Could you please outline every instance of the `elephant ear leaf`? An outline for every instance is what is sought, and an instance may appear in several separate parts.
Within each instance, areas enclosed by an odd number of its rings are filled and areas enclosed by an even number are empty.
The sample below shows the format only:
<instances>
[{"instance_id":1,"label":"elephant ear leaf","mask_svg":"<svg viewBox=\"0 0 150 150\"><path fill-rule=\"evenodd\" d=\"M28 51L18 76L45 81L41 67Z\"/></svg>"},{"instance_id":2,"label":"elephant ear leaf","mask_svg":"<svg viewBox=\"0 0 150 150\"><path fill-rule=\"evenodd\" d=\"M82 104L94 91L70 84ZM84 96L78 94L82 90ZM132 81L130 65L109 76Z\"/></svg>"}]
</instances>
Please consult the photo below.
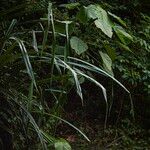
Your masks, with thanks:
<instances>
[{"instance_id":1,"label":"elephant ear leaf","mask_svg":"<svg viewBox=\"0 0 150 150\"><path fill-rule=\"evenodd\" d=\"M89 6L85 8L87 13L87 15L89 19L93 19L95 20L94 22L97 28L100 28L104 34L105 34L109 37L111 38L113 34L112 26L114 25L112 23L108 16L107 12L102 8L98 5L89 5Z\"/></svg>"},{"instance_id":2,"label":"elephant ear leaf","mask_svg":"<svg viewBox=\"0 0 150 150\"><path fill-rule=\"evenodd\" d=\"M112 60L111 59L106 53L100 52L100 55L102 59L103 65L103 67L105 70L107 72L111 75L113 76L112 65Z\"/></svg>"},{"instance_id":3,"label":"elephant ear leaf","mask_svg":"<svg viewBox=\"0 0 150 150\"><path fill-rule=\"evenodd\" d=\"M72 50L73 48L78 55L79 55L85 52L88 48L87 44L79 38L75 36L74 36L70 39L70 43Z\"/></svg>"}]
</instances>

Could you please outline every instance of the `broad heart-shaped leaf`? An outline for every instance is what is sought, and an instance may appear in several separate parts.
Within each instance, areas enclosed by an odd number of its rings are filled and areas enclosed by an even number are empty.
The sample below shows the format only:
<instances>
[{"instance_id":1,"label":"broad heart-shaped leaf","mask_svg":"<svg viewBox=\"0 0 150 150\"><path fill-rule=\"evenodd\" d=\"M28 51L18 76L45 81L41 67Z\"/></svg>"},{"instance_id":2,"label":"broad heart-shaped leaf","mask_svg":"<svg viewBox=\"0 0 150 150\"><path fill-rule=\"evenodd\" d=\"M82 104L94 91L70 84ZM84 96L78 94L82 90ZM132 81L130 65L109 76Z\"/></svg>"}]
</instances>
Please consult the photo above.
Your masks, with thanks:
<instances>
[{"instance_id":1,"label":"broad heart-shaped leaf","mask_svg":"<svg viewBox=\"0 0 150 150\"><path fill-rule=\"evenodd\" d=\"M107 72L111 75L113 76L112 65L112 60L111 59L107 54L100 51L100 54L103 62L103 66L106 72Z\"/></svg>"},{"instance_id":2,"label":"broad heart-shaped leaf","mask_svg":"<svg viewBox=\"0 0 150 150\"><path fill-rule=\"evenodd\" d=\"M111 38L113 34L112 28L112 24L113 25L108 16L106 11L103 9L98 5L89 5L89 6L85 8L87 13L88 18L92 19L96 19L94 22L97 28L100 28L102 31L103 32L109 37Z\"/></svg>"},{"instance_id":3,"label":"broad heart-shaped leaf","mask_svg":"<svg viewBox=\"0 0 150 150\"><path fill-rule=\"evenodd\" d=\"M133 42L133 37L129 34L120 26L117 26L117 25L113 27L114 30L116 34L120 40L123 44L129 44L132 40Z\"/></svg>"},{"instance_id":4,"label":"broad heart-shaped leaf","mask_svg":"<svg viewBox=\"0 0 150 150\"><path fill-rule=\"evenodd\" d=\"M71 150L71 147L68 142L62 139L58 140L57 140L54 145L55 149L56 150Z\"/></svg>"},{"instance_id":5,"label":"broad heart-shaped leaf","mask_svg":"<svg viewBox=\"0 0 150 150\"><path fill-rule=\"evenodd\" d=\"M71 36L70 42L71 48L75 50L75 52L79 55L86 51L88 48L87 44L82 41L82 40L75 36L73 36L72 38Z\"/></svg>"}]
</instances>

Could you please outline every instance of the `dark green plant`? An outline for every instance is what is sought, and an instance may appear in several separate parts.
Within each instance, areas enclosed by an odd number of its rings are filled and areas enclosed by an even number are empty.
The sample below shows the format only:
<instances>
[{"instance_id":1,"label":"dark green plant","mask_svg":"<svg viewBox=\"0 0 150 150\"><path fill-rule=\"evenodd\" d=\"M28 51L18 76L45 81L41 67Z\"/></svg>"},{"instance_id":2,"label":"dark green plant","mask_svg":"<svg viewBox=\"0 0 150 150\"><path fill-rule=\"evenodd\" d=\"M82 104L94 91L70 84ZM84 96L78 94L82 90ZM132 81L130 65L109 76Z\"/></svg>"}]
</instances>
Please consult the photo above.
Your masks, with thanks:
<instances>
[{"instance_id":1,"label":"dark green plant","mask_svg":"<svg viewBox=\"0 0 150 150\"><path fill-rule=\"evenodd\" d=\"M57 125L62 121L68 124L74 128L84 136L89 142L89 139L78 129L68 122L62 119L61 117L64 107L68 100L67 95L73 87L81 100L81 103L84 104L84 96L82 92L82 84L84 80L88 80L92 82L102 90L104 100L106 104L105 121L105 128L108 118L109 102L107 96L106 88L93 76L96 74L101 75L111 79L121 86L129 95L130 93L119 81L114 78L112 68L112 62L115 58L115 51L111 49L109 43L116 39L122 47L128 46L134 38L123 29L124 23L120 18L109 12L104 10L101 6L92 4L85 7L85 6L80 7L79 3L63 5L63 10L69 13L60 13L56 7L53 12L51 6L53 5L49 4L47 15L44 10L44 18L32 20L25 20L26 15L17 15L20 8L16 7L10 11L5 13L5 19L10 13L18 11L16 14L21 21L19 23L15 18L10 22L11 17L5 20L2 20L0 29L2 32L0 42L0 76L1 74L0 82L1 84L0 89L3 96L2 98L10 105L10 110L7 106L2 112L6 122L10 122L13 126L10 133L12 135L13 145L16 149L24 148L29 149L31 141L35 142L35 148L40 149L40 143L42 144L42 148L45 149L53 147L56 149L67 147L67 149L71 149L69 145L65 140L54 138ZM30 8L29 4L25 9L27 16L30 15L32 9L37 12L45 7L38 9ZM8 110L15 113L15 119L13 113L9 116ZM73 10L76 14L72 15L68 10ZM89 29L94 32L89 37ZM45 126L45 125L48 120L49 124ZM113 17L115 21L111 21ZM29 27L31 23L33 27Z\"/></svg>"}]
</instances>

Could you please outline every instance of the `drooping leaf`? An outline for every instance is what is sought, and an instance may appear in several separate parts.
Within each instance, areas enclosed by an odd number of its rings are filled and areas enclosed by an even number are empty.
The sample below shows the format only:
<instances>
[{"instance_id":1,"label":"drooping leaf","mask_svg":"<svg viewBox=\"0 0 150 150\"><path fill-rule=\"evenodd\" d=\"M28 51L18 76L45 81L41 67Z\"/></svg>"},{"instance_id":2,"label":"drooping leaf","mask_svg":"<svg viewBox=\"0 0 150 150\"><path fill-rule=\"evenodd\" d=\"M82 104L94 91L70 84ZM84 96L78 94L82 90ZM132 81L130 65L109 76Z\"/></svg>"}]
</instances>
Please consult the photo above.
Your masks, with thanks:
<instances>
[{"instance_id":1,"label":"drooping leaf","mask_svg":"<svg viewBox=\"0 0 150 150\"><path fill-rule=\"evenodd\" d=\"M70 42L71 48L75 50L75 52L79 55L86 51L88 48L87 44L82 41L82 40L77 37L73 36L70 40Z\"/></svg>"},{"instance_id":2,"label":"drooping leaf","mask_svg":"<svg viewBox=\"0 0 150 150\"><path fill-rule=\"evenodd\" d=\"M119 42L117 42L117 43L121 49L126 50L130 52L132 52L132 50L126 45Z\"/></svg>"},{"instance_id":3,"label":"drooping leaf","mask_svg":"<svg viewBox=\"0 0 150 150\"><path fill-rule=\"evenodd\" d=\"M100 51L100 54L103 62L103 66L106 71L113 76L112 65L112 60L111 59L107 54Z\"/></svg>"},{"instance_id":4,"label":"drooping leaf","mask_svg":"<svg viewBox=\"0 0 150 150\"><path fill-rule=\"evenodd\" d=\"M56 141L54 145L55 149L56 150L71 150L71 147L68 142L62 139L58 140L57 139L57 143Z\"/></svg>"},{"instance_id":5,"label":"drooping leaf","mask_svg":"<svg viewBox=\"0 0 150 150\"><path fill-rule=\"evenodd\" d=\"M114 30L116 34L120 40L123 44L129 44L132 40L133 42L133 37L129 34L120 26L117 26L117 25L113 27Z\"/></svg>"},{"instance_id":6,"label":"drooping leaf","mask_svg":"<svg viewBox=\"0 0 150 150\"><path fill-rule=\"evenodd\" d=\"M67 68L70 72L71 70L72 75L73 75L76 87L78 95L79 95L82 101L82 105L83 103L83 99L82 90L79 82L78 77L75 71L73 70L75 69L73 69L65 62L60 59L59 58L57 62L61 63L58 65L60 65Z\"/></svg>"},{"instance_id":7,"label":"drooping leaf","mask_svg":"<svg viewBox=\"0 0 150 150\"><path fill-rule=\"evenodd\" d=\"M83 68L90 71L103 75L107 77L108 77L114 81L119 85L121 86L119 87L121 87L129 94L130 93L128 89L116 79L111 75L107 73L107 72L92 64L77 58L71 57L67 57L71 60L68 62L68 64L73 65L76 67ZM73 62L74 61L76 62Z\"/></svg>"},{"instance_id":8,"label":"drooping leaf","mask_svg":"<svg viewBox=\"0 0 150 150\"><path fill-rule=\"evenodd\" d=\"M76 72L89 80L94 83L99 87L102 89L103 94L106 104L106 112L105 119L104 128L106 128L108 113L108 108L107 95L106 90L101 83L100 83L93 78L87 75L81 71L79 69L75 68Z\"/></svg>"},{"instance_id":9,"label":"drooping leaf","mask_svg":"<svg viewBox=\"0 0 150 150\"><path fill-rule=\"evenodd\" d=\"M33 82L36 89L38 91L35 78L32 66L30 61L29 56L26 49L25 45L23 41L15 37L11 37L8 39L12 40L15 40L18 44L22 53L22 55L24 60L25 66L26 64L27 71L30 77Z\"/></svg>"},{"instance_id":10,"label":"drooping leaf","mask_svg":"<svg viewBox=\"0 0 150 150\"><path fill-rule=\"evenodd\" d=\"M70 72L68 72L69 80L71 83L72 84L74 85L75 83L74 79ZM83 76L79 75L78 74L78 79L80 84L84 83L85 79Z\"/></svg>"},{"instance_id":11,"label":"drooping leaf","mask_svg":"<svg viewBox=\"0 0 150 150\"><path fill-rule=\"evenodd\" d=\"M106 11L103 9L98 5L88 5L90 6L86 7L87 12L87 16L91 19L92 19L96 20L94 22L97 28L100 28L102 31L103 32L109 37L111 38L113 34L112 27L112 23L109 18Z\"/></svg>"},{"instance_id":12,"label":"drooping leaf","mask_svg":"<svg viewBox=\"0 0 150 150\"><path fill-rule=\"evenodd\" d=\"M107 13L116 20L122 25L125 27L126 27L126 24L121 18L110 12Z\"/></svg>"}]
</instances>

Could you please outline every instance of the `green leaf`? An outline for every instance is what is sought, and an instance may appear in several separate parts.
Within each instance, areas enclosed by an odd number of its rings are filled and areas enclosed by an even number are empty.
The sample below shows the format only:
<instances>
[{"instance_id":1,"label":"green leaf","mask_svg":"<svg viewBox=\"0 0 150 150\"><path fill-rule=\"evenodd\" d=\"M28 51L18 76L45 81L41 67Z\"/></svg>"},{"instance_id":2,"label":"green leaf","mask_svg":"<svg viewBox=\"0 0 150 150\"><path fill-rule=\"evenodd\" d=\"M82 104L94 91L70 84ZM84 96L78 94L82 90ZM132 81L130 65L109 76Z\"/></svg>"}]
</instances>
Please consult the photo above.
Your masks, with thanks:
<instances>
[{"instance_id":1,"label":"green leaf","mask_svg":"<svg viewBox=\"0 0 150 150\"><path fill-rule=\"evenodd\" d=\"M56 150L71 150L71 147L68 142L62 139L58 140L57 139L57 143L56 141L54 145L55 149Z\"/></svg>"},{"instance_id":2,"label":"green leaf","mask_svg":"<svg viewBox=\"0 0 150 150\"><path fill-rule=\"evenodd\" d=\"M123 44L119 42L117 42L117 43L121 49L129 51L129 52L133 53L131 49L126 45Z\"/></svg>"},{"instance_id":3,"label":"green leaf","mask_svg":"<svg viewBox=\"0 0 150 150\"><path fill-rule=\"evenodd\" d=\"M9 95L9 98L19 106L23 111L26 115L26 116L30 121L30 122L34 128L34 129L37 133L39 138L42 145L42 147L40 147L44 150L47 150L47 146L44 139L40 129L39 128L39 127L35 121L33 117L27 109L15 99L18 99L14 96L11 96L11 94L7 93L6 93L8 97ZM14 91L10 91L13 92L14 95L15 91ZM20 98L19 96L18 98Z\"/></svg>"},{"instance_id":4,"label":"green leaf","mask_svg":"<svg viewBox=\"0 0 150 150\"><path fill-rule=\"evenodd\" d=\"M100 52L101 57L103 62L103 66L106 71L113 76L112 65L112 60L111 59L106 53Z\"/></svg>"},{"instance_id":5,"label":"green leaf","mask_svg":"<svg viewBox=\"0 0 150 150\"><path fill-rule=\"evenodd\" d=\"M58 65L62 65L64 68L64 65L66 69L67 68L70 72L71 70L72 75L73 75L76 86L77 92L80 97L82 101L82 105L83 103L83 99L82 90L79 82L78 77L75 71L73 70L75 69L73 69L65 62L60 59L59 58L57 62L61 63Z\"/></svg>"},{"instance_id":6,"label":"green leaf","mask_svg":"<svg viewBox=\"0 0 150 150\"><path fill-rule=\"evenodd\" d=\"M55 23L55 29L56 33L64 34L64 37L66 33L65 28L66 24L69 24L69 33L71 34L73 32L74 24L70 21L58 21L58 19Z\"/></svg>"},{"instance_id":7,"label":"green leaf","mask_svg":"<svg viewBox=\"0 0 150 150\"><path fill-rule=\"evenodd\" d=\"M107 95L106 90L103 85L93 78L87 75L81 71L79 69L75 68L76 72L89 80L97 85L98 87L102 89L103 94L106 104L106 112L105 119L104 128L106 128L108 113L108 106Z\"/></svg>"},{"instance_id":8,"label":"green leaf","mask_svg":"<svg viewBox=\"0 0 150 150\"><path fill-rule=\"evenodd\" d=\"M64 7L70 10L77 8L79 5L80 7L80 3L77 2L77 3L64 4L60 5L60 7Z\"/></svg>"},{"instance_id":9,"label":"green leaf","mask_svg":"<svg viewBox=\"0 0 150 150\"><path fill-rule=\"evenodd\" d=\"M116 58L116 53L114 48L110 47L109 43L104 43L104 48L106 49L107 53L113 62Z\"/></svg>"},{"instance_id":10,"label":"green leaf","mask_svg":"<svg viewBox=\"0 0 150 150\"><path fill-rule=\"evenodd\" d=\"M87 44L82 41L82 40L77 37L73 36L70 40L70 42L71 48L75 50L75 52L79 55L86 51L88 48Z\"/></svg>"},{"instance_id":11,"label":"green leaf","mask_svg":"<svg viewBox=\"0 0 150 150\"><path fill-rule=\"evenodd\" d=\"M108 16L106 11L103 9L98 5L88 5L90 6L86 7L87 11L87 15L90 19L94 19L95 20L94 22L97 28L100 28L102 31L103 32L109 37L111 38L113 34L112 28L112 24L113 25Z\"/></svg>"},{"instance_id":12,"label":"green leaf","mask_svg":"<svg viewBox=\"0 0 150 150\"><path fill-rule=\"evenodd\" d=\"M77 14L76 18L82 23L87 23L88 19L86 9L85 7L81 7L79 12Z\"/></svg>"},{"instance_id":13,"label":"green leaf","mask_svg":"<svg viewBox=\"0 0 150 150\"><path fill-rule=\"evenodd\" d=\"M32 31L33 35L33 40L32 45L35 51L38 52L39 51L38 48L38 44L37 43L36 34L34 30Z\"/></svg>"},{"instance_id":14,"label":"green leaf","mask_svg":"<svg viewBox=\"0 0 150 150\"><path fill-rule=\"evenodd\" d=\"M43 137L49 144L53 144L54 143L56 139L52 136L41 130L39 131L42 133Z\"/></svg>"},{"instance_id":15,"label":"green leaf","mask_svg":"<svg viewBox=\"0 0 150 150\"><path fill-rule=\"evenodd\" d=\"M26 64L27 71L30 77L34 84L37 91L38 91L35 78L32 66L30 61L29 56L26 49L25 45L23 41L15 37L11 37L8 39L13 40L15 40L18 44L22 53L22 55L24 60L25 66Z\"/></svg>"},{"instance_id":16,"label":"green leaf","mask_svg":"<svg viewBox=\"0 0 150 150\"><path fill-rule=\"evenodd\" d=\"M105 71L96 66L92 64L77 58L71 57L69 57L67 58L71 60L67 63L70 65L73 65L75 67L79 67L80 69L84 69L83 68L89 71L97 73L108 77L114 81L119 85L121 86L119 87L122 87L129 95L130 93L130 91L122 84L116 79Z\"/></svg>"},{"instance_id":17,"label":"green leaf","mask_svg":"<svg viewBox=\"0 0 150 150\"><path fill-rule=\"evenodd\" d=\"M15 19L13 19L5 35L7 38L9 37L11 33L14 28L15 24L16 26L17 20Z\"/></svg>"},{"instance_id":18,"label":"green leaf","mask_svg":"<svg viewBox=\"0 0 150 150\"><path fill-rule=\"evenodd\" d=\"M72 84L74 85L75 84L74 77L70 74L72 73L68 71L68 73L69 79L68 79L71 83ZM78 79L80 84L81 84L85 82L85 78L83 76L79 75L78 74Z\"/></svg>"},{"instance_id":19,"label":"green leaf","mask_svg":"<svg viewBox=\"0 0 150 150\"><path fill-rule=\"evenodd\" d=\"M114 14L113 14L110 12L108 12L109 15L119 22L122 26L126 27L126 23L119 17Z\"/></svg>"},{"instance_id":20,"label":"green leaf","mask_svg":"<svg viewBox=\"0 0 150 150\"><path fill-rule=\"evenodd\" d=\"M63 55L64 53L65 47L64 46L56 45L56 49L55 53L58 55Z\"/></svg>"},{"instance_id":21,"label":"green leaf","mask_svg":"<svg viewBox=\"0 0 150 150\"><path fill-rule=\"evenodd\" d=\"M133 37L129 34L120 26L117 26L117 25L113 27L116 34L120 40L123 44L129 44L132 40L133 42Z\"/></svg>"}]
</instances>

